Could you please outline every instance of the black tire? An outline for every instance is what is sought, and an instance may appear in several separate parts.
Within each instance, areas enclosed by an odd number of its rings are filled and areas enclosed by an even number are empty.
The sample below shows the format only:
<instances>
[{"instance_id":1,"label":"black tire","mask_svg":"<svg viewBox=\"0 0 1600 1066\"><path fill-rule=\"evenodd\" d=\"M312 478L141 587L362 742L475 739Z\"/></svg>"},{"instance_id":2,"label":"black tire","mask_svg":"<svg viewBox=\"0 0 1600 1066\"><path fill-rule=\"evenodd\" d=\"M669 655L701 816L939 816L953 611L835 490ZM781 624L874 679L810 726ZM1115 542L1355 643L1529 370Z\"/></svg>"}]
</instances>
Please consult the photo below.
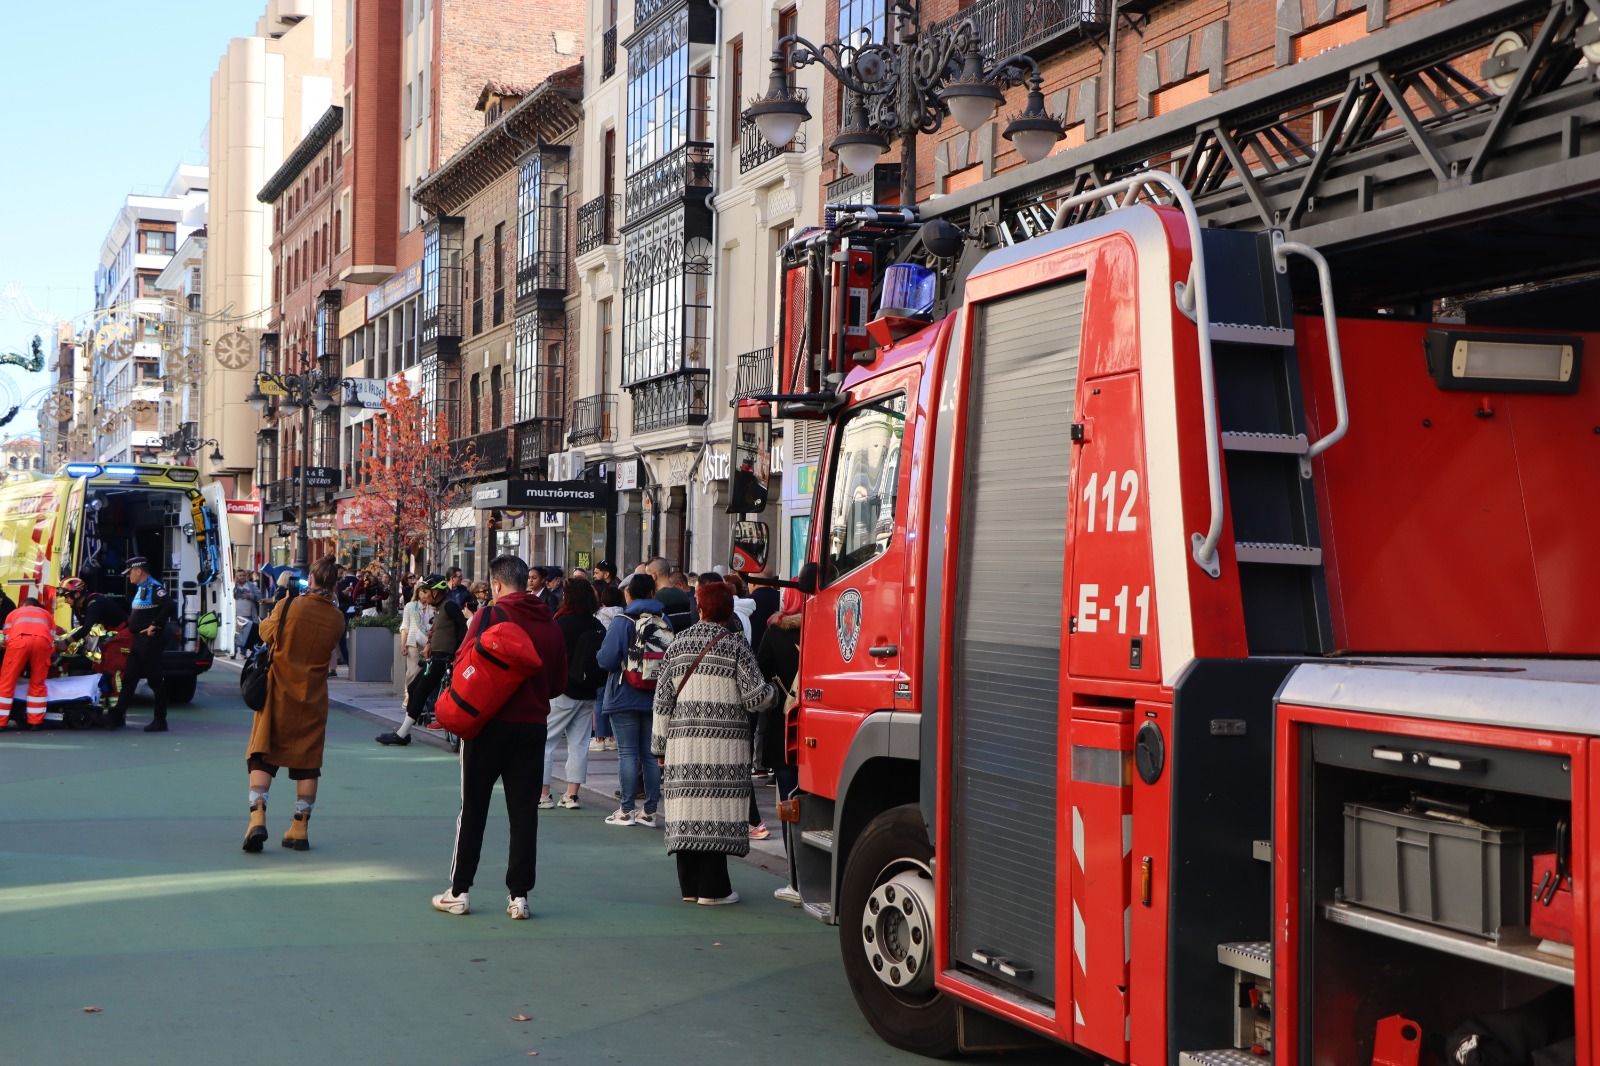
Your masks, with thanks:
<instances>
[{"instance_id":1,"label":"black tire","mask_svg":"<svg viewBox=\"0 0 1600 1066\"><path fill-rule=\"evenodd\" d=\"M167 678L168 697L170 702L185 704L192 702L196 692L198 679L196 675L190 674Z\"/></svg>"},{"instance_id":2,"label":"black tire","mask_svg":"<svg viewBox=\"0 0 1600 1066\"><path fill-rule=\"evenodd\" d=\"M879 883L911 864L930 867L933 853L918 806L904 805L885 812L872 821L853 844L842 880L838 911L841 949L846 977L860 1010L880 1037L896 1048L935 1058L949 1057L957 1052L957 1003L937 990L917 997L891 988L878 978L862 944L862 927L868 900Z\"/></svg>"}]
</instances>

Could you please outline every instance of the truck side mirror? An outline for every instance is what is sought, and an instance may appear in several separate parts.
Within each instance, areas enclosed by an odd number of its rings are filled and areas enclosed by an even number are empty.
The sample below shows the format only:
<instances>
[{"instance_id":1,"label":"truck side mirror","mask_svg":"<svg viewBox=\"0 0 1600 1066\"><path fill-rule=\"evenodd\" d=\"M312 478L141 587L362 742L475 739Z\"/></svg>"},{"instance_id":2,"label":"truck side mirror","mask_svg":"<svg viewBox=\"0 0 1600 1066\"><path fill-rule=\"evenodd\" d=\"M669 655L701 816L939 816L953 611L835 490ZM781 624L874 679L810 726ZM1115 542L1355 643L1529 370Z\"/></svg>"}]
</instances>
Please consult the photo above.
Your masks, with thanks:
<instances>
[{"instance_id":1,"label":"truck side mirror","mask_svg":"<svg viewBox=\"0 0 1600 1066\"><path fill-rule=\"evenodd\" d=\"M801 568L796 577L795 582L800 591L806 595L813 595L818 590L819 566L815 561L807 561Z\"/></svg>"},{"instance_id":2,"label":"truck side mirror","mask_svg":"<svg viewBox=\"0 0 1600 1066\"><path fill-rule=\"evenodd\" d=\"M741 521L735 524L732 536L732 553L730 568L742 574L759 575L765 570L769 549L769 529L765 522Z\"/></svg>"}]
</instances>

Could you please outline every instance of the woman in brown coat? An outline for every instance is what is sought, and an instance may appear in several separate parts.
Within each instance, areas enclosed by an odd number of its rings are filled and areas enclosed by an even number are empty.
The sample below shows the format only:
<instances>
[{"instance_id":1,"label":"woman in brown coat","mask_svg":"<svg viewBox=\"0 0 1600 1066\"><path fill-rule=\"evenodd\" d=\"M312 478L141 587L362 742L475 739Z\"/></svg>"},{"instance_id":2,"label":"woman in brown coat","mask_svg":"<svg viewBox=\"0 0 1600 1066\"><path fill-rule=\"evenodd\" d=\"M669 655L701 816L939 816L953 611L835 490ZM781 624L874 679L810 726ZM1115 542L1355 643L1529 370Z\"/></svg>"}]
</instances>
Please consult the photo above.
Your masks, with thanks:
<instances>
[{"instance_id":1,"label":"woman in brown coat","mask_svg":"<svg viewBox=\"0 0 1600 1066\"><path fill-rule=\"evenodd\" d=\"M308 850L307 825L316 796L325 739L328 710L327 677L330 659L346 629L334 590L338 570L333 557L323 557L312 567L310 590L298 596L281 595L270 616L260 623L260 636L273 650L265 707L257 714L247 750L250 820L242 848L248 852L260 852L268 836L265 819L268 790L279 767L287 767L289 778L296 783L297 797L294 819L281 842L285 848Z\"/></svg>"}]
</instances>

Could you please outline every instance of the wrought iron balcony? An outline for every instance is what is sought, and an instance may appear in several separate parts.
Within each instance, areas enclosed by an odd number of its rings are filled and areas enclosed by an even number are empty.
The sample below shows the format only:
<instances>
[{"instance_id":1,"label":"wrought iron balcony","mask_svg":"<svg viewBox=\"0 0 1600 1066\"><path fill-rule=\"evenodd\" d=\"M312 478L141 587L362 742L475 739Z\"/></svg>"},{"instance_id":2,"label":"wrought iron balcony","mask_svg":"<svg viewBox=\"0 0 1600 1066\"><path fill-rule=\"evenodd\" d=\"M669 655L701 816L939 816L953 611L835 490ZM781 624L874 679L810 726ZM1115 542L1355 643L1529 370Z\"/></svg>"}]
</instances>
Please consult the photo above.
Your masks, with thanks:
<instances>
[{"instance_id":1,"label":"wrought iron balcony","mask_svg":"<svg viewBox=\"0 0 1600 1066\"><path fill-rule=\"evenodd\" d=\"M800 128L788 144L780 148L771 145L761 133L752 120L746 117L741 120L740 133L740 173L743 174L783 154L805 152L807 145L804 127ZM803 101L808 95L802 88L797 93Z\"/></svg>"},{"instance_id":2,"label":"wrought iron balcony","mask_svg":"<svg viewBox=\"0 0 1600 1066\"><path fill-rule=\"evenodd\" d=\"M975 23L984 54L996 57L1027 53L1038 59L1082 38L1084 31L1107 24L1114 0L977 0L950 19L932 28L930 32L962 20L970 19Z\"/></svg>"},{"instance_id":3,"label":"wrought iron balcony","mask_svg":"<svg viewBox=\"0 0 1600 1066\"><path fill-rule=\"evenodd\" d=\"M634 25L636 30L644 26L664 10L675 5L680 0L635 0L634 7Z\"/></svg>"},{"instance_id":4,"label":"wrought iron balcony","mask_svg":"<svg viewBox=\"0 0 1600 1066\"><path fill-rule=\"evenodd\" d=\"M567 439L569 444L574 446L616 441L617 394L600 394L576 400L572 406L571 423Z\"/></svg>"},{"instance_id":5,"label":"wrought iron balcony","mask_svg":"<svg viewBox=\"0 0 1600 1066\"><path fill-rule=\"evenodd\" d=\"M464 463L469 454L475 458L473 476L484 476L501 474L510 469L510 431L507 426L451 441L451 457L454 462Z\"/></svg>"},{"instance_id":6,"label":"wrought iron balcony","mask_svg":"<svg viewBox=\"0 0 1600 1066\"><path fill-rule=\"evenodd\" d=\"M563 450L563 427L560 418L535 418L518 423L515 427L516 447L516 469L521 471L542 470L547 457Z\"/></svg>"},{"instance_id":7,"label":"wrought iron balcony","mask_svg":"<svg viewBox=\"0 0 1600 1066\"><path fill-rule=\"evenodd\" d=\"M525 309L529 304L529 296L536 305L548 302L555 306L563 303L568 288L565 249L557 249L537 252L518 261L516 277L519 309Z\"/></svg>"},{"instance_id":8,"label":"wrought iron balcony","mask_svg":"<svg viewBox=\"0 0 1600 1066\"><path fill-rule=\"evenodd\" d=\"M757 395L770 394L773 390L773 348L769 347L739 355L736 379L730 405L736 406L740 401Z\"/></svg>"},{"instance_id":9,"label":"wrought iron balcony","mask_svg":"<svg viewBox=\"0 0 1600 1066\"><path fill-rule=\"evenodd\" d=\"M845 175L826 184L825 199L828 204L868 205L883 203L898 197L901 170L900 163L880 163L863 175Z\"/></svg>"},{"instance_id":10,"label":"wrought iron balcony","mask_svg":"<svg viewBox=\"0 0 1600 1066\"><path fill-rule=\"evenodd\" d=\"M691 141L629 176L626 181L625 202L628 219L641 221L662 208L686 199L691 193L703 194L710 190L714 167L714 145L709 142Z\"/></svg>"},{"instance_id":11,"label":"wrought iron balcony","mask_svg":"<svg viewBox=\"0 0 1600 1066\"><path fill-rule=\"evenodd\" d=\"M633 432L639 433L704 424L708 419L710 372L707 368L690 368L628 387L633 399Z\"/></svg>"},{"instance_id":12,"label":"wrought iron balcony","mask_svg":"<svg viewBox=\"0 0 1600 1066\"><path fill-rule=\"evenodd\" d=\"M614 25L603 32L601 49L602 55L602 79L609 79L615 74L617 65L616 60L618 37L618 28Z\"/></svg>"},{"instance_id":13,"label":"wrought iron balcony","mask_svg":"<svg viewBox=\"0 0 1600 1066\"><path fill-rule=\"evenodd\" d=\"M618 218L621 198L612 194L597 197L581 205L577 212L577 254L582 255L599 247L618 243Z\"/></svg>"}]
</instances>

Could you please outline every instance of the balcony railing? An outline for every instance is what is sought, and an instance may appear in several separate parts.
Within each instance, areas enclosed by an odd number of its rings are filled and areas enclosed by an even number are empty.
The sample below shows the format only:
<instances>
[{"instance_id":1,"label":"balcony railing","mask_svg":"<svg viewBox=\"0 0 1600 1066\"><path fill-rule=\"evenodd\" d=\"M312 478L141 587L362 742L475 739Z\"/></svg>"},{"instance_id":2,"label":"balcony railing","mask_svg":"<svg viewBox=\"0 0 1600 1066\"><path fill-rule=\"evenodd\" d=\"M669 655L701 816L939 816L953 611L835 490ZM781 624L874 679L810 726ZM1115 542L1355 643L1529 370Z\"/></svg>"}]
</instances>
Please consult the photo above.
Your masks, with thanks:
<instances>
[{"instance_id":1,"label":"balcony railing","mask_svg":"<svg viewBox=\"0 0 1600 1066\"><path fill-rule=\"evenodd\" d=\"M773 392L773 348L769 347L739 355L736 378L729 404L735 406L742 400Z\"/></svg>"},{"instance_id":2,"label":"balcony railing","mask_svg":"<svg viewBox=\"0 0 1600 1066\"><path fill-rule=\"evenodd\" d=\"M740 128L740 173L743 174L783 154L805 152L807 145L804 127L800 128L788 144L782 147L775 147L769 143L752 120L743 117ZM800 89L801 98L805 99L806 93Z\"/></svg>"},{"instance_id":3,"label":"balcony railing","mask_svg":"<svg viewBox=\"0 0 1600 1066\"><path fill-rule=\"evenodd\" d=\"M900 163L884 164L880 163L863 175L845 175L826 184L825 198L827 204L870 205L883 202L888 196L896 194L900 181Z\"/></svg>"},{"instance_id":4,"label":"balcony railing","mask_svg":"<svg viewBox=\"0 0 1600 1066\"><path fill-rule=\"evenodd\" d=\"M692 368L629 387L633 400L633 432L639 433L704 424L708 419L710 371L705 368Z\"/></svg>"},{"instance_id":5,"label":"balcony railing","mask_svg":"<svg viewBox=\"0 0 1600 1066\"><path fill-rule=\"evenodd\" d=\"M575 446L616 441L617 394L600 394L576 400L572 407L570 428L568 434L568 443Z\"/></svg>"},{"instance_id":6,"label":"balcony railing","mask_svg":"<svg viewBox=\"0 0 1600 1066\"><path fill-rule=\"evenodd\" d=\"M1000 57L1026 52L1037 58L1055 51L1079 37L1082 30L1107 24L1113 0L977 0L954 17L932 28L935 29L970 18L974 23L985 54Z\"/></svg>"},{"instance_id":7,"label":"balcony railing","mask_svg":"<svg viewBox=\"0 0 1600 1066\"><path fill-rule=\"evenodd\" d=\"M641 220L665 206L683 200L693 191L709 191L714 170L714 145L708 142L691 141L629 176L626 182L625 203L629 220Z\"/></svg>"},{"instance_id":8,"label":"balcony railing","mask_svg":"<svg viewBox=\"0 0 1600 1066\"><path fill-rule=\"evenodd\" d=\"M618 242L617 228L620 199L616 194L598 196L584 204L577 211L577 254L582 255L604 245L614 244Z\"/></svg>"},{"instance_id":9,"label":"balcony railing","mask_svg":"<svg viewBox=\"0 0 1600 1066\"><path fill-rule=\"evenodd\" d=\"M562 295L567 291L566 259L564 250L538 251L528 257L519 260L517 266L517 292L524 295L544 293ZM519 309L525 302L519 297Z\"/></svg>"},{"instance_id":10,"label":"balcony railing","mask_svg":"<svg viewBox=\"0 0 1600 1066\"><path fill-rule=\"evenodd\" d=\"M475 457L474 476L499 475L509 469L510 447L510 432L508 426L451 441L451 459L458 463L464 462L469 451Z\"/></svg>"},{"instance_id":11,"label":"balcony railing","mask_svg":"<svg viewBox=\"0 0 1600 1066\"><path fill-rule=\"evenodd\" d=\"M618 28L614 25L603 32L601 49L602 55L602 79L609 79L615 74L617 65L616 60L618 37Z\"/></svg>"},{"instance_id":12,"label":"balcony railing","mask_svg":"<svg viewBox=\"0 0 1600 1066\"><path fill-rule=\"evenodd\" d=\"M636 30L650 21L665 8L672 6L675 0L635 0L634 9L634 25Z\"/></svg>"},{"instance_id":13,"label":"balcony railing","mask_svg":"<svg viewBox=\"0 0 1600 1066\"><path fill-rule=\"evenodd\" d=\"M516 468L521 471L542 470L546 457L563 450L562 438L563 428L561 420L557 418L538 418L521 422L515 426L516 446Z\"/></svg>"}]
</instances>

